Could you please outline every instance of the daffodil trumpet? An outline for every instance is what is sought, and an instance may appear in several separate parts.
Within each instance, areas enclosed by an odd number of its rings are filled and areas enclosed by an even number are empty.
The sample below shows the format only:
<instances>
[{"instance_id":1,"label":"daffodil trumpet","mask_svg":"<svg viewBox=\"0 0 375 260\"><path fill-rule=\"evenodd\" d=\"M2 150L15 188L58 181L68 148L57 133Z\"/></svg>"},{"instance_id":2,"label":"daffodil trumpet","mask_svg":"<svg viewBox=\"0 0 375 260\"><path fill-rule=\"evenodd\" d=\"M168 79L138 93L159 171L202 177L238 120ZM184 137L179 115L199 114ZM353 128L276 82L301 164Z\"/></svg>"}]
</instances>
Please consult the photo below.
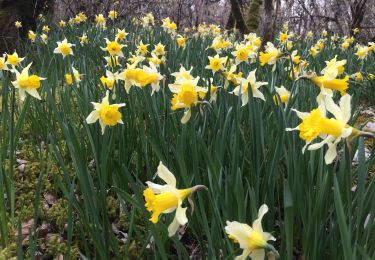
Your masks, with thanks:
<instances>
[{"instance_id":1,"label":"daffodil trumpet","mask_svg":"<svg viewBox=\"0 0 375 260\"><path fill-rule=\"evenodd\" d=\"M187 198L193 209L195 208L191 198L192 194L201 189L208 189L203 185L197 185L191 188L177 189L176 184L176 179L175 177L162 162L160 162L157 171L157 176L161 178L166 184L162 185L151 182L149 181L145 183L149 186L142 192L145 199L145 206L148 211L152 213L151 216L150 221L155 224L159 221L159 215L175 212L175 216L172 222L168 227L168 233L169 237L173 236L181 225L185 225L188 221L186 214L187 208L182 208L183 201Z\"/></svg>"}]
</instances>

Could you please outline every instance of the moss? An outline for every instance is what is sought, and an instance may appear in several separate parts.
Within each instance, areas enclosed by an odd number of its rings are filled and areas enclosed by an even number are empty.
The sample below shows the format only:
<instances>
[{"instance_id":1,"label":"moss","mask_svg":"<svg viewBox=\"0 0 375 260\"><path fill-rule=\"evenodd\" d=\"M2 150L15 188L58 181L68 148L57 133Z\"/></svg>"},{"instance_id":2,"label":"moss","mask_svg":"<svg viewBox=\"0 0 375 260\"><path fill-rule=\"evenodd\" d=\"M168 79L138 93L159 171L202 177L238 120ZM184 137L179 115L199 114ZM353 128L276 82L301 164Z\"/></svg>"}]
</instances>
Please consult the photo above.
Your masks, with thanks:
<instances>
[{"instance_id":1,"label":"moss","mask_svg":"<svg viewBox=\"0 0 375 260\"><path fill-rule=\"evenodd\" d=\"M256 32L259 26L260 22L260 9L262 2L261 0L252 0L249 6L246 17L246 24L249 31L250 32Z\"/></svg>"}]
</instances>

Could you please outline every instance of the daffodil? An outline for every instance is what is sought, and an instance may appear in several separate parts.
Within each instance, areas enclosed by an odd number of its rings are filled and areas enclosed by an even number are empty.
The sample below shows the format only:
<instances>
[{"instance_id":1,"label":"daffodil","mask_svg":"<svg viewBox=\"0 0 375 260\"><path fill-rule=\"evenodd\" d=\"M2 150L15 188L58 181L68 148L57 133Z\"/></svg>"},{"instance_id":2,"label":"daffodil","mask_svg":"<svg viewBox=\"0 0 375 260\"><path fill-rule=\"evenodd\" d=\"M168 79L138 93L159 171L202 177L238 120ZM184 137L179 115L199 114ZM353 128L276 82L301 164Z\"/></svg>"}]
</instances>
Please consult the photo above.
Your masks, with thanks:
<instances>
[{"instance_id":1,"label":"daffodil","mask_svg":"<svg viewBox=\"0 0 375 260\"><path fill-rule=\"evenodd\" d=\"M3 57L0 57L0 71L4 70L8 70L8 68L7 64L5 60L5 54L3 54Z\"/></svg>"},{"instance_id":2,"label":"daffodil","mask_svg":"<svg viewBox=\"0 0 375 260\"><path fill-rule=\"evenodd\" d=\"M264 66L265 64L272 65L276 64L276 62L281 55L281 53L271 42L267 42L267 44L265 48L265 52L260 52L259 56L259 60L261 65Z\"/></svg>"},{"instance_id":3,"label":"daffodil","mask_svg":"<svg viewBox=\"0 0 375 260\"><path fill-rule=\"evenodd\" d=\"M187 38L182 36L183 35L178 35L177 39L176 40L178 46L180 47L184 47L186 44Z\"/></svg>"},{"instance_id":4,"label":"daffodil","mask_svg":"<svg viewBox=\"0 0 375 260\"><path fill-rule=\"evenodd\" d=\"M62 54L64 59L66 56L73 55L73 52L72 47L76 45L74 44L68 43L67 39L65 38L62 42L58 41L57 44L58 45L57 48L54 49L54 53L58 54Z\"/></svg>"},{"instance_id":5,"label":"daffodil","mask_svg":"<svg viewBox=\"0 0 375 260\"><path fill-rule=\"evenodd\" d=\"M314 109L309 113L304 113L294 110L302 121L300 125L293 129L289 128L286 129L287 131L298 130L300 138L306 141L306 145L302 148L303 153L307 147L310 150L315 150L320 148L326 144L328 145L328 149L325 155L325 160L326 164L332 163L337 154L336 146L341 140L350 136L354 130L351 126L348 125L351 115L351 96L347 94L341 97L340 104L338 107L330 96L325 96L324 102L321 103L318 108ZM310 143L319 137L323 141L313 144ZM334 117L329 119L326 115L326 111L330 112Z\"/></svg>"},{"instance_id":6,"label":"daffodil","mask_svg":"<svg viewBox=\"0 0 375 260\"><path fill-rule=\"evenodd\" d=\"M167 184L161 185L149 181L145 183L149 186L144 190L143 195L145 199L145 206L148 211L152 213L150 220L153 223L158 223L160 214L165 214L175 212L174 219L168 227L168 234L170 238L176 233L180 225L185 225L188 221L186 214L187 208L182 207L184 200L198 190L203 188L207 189L204 185L199 185L189 188L181 189L177 189L176 184L176 179L175 177L162 162L160 162L157 171L157 176L163 180Z\"/></svg>"},{"instance_id":7,"label":"daffodil","mask_svg":"<svg viewBox=\"0 0 375 260\"><path fill-rule=\"evenodd\" d=\"M316 57L319 53L319 49L317 47L313 46L312 46L309 51L309 53L312 57Z\"/></svg>"},{"instance_id":8,"label":"daffodil","mask_svg":"<svg viewBox=\"0 0 375 260\"><path fill-rule=\"evenodd\" d=\"M78 86L81 81L81 76L83 75L79 74L78 70L73 67L72 66L72 70L75 82L77 85ZM70 73L66 73L68 74L65 74L65 78L66 82L68 85L72 85L73 83L73 78L71 74Z\"/></svg>"},{"instance_id":9,"label":"daffodil","mask_svg":"<svg viewBox=\"0 0 375 260\"><path fill-rule=\"evenodd\" d=\"M59 26L60 28L64 28L66 26L66 22L62 20L59 21Z\"/></svg>"},{"instance_id":10,"label":"daffodil","mask_svg":"<svg viewBox=\"0 0 375 260\"><path fill-rule=\"evenodd\" d=\"M280 42L284 43L285 42L289 39L289 35L286 33L280 33L279 38Z\"/></svg>"},{"instance_id":11,"label":"daffodil","mask_svg":"<svg viewBox=\"0 0 375 260\"><path fill-rule=\"evenodd\" d=\"M174 84L169 84L169 88L173 94L173 97L171 103L172 104L171 108L172 110L181 109L185 109L184 115L181 120L182 125L186 123L190 120L191 114L191 107L197 104L199 100L199 93L202 92L206 93L208 90L205 88L198 86L199 77L195 78L187 79L181 78L176 80Z\"/></svg>"},{"instance_id":12,"label":"daffodil","mask_svg":"<svg viewBox=\"0 0 375 260\"><path fill-rule=\"evenodd\" d=\"M100 79L100 80L103 85L104 86L109 89L112 89L115 83L118 79L118 72L114 73L110 71L106 70L106 76L102 76Z\"/></svg>"},{"instance_id":13,"label":"daffodil","mask_svg":"<svg viewBox=\"0 0 375 260\"><path fill-rule=\"evenodd\" d=\"M16 29L17 28L21 28L22 27L22 23L20 21L16 21L15 24Z\"/></svg>"},{"instance_id":14,"label":"daffodil","mask_svg":"<svg viewBox=\"0 0 375 260\"><path fill-rule=\"evenodd\" d=\"M30 42L34 42L36 38L36 34L31 30L29 30L28 33L28 39L32 41Z\"/></svg>"},{"instance_id":15,"label":"daffodil","mask_svg":"<svg viewBox=\"0 0 375 260\"><path fill-rule=\"evenodd\" d=\"M148 48L149 44L145 44L141 41L137 47L137 53L138 53L144 56L148 53Z\"/></svg>"},{"instance_id":16,"label":"daffodil","mask_svg":"<svg viewBox=\"0 0 375 260\"><path fill-rule=\"evenodd\" d=\"M106 43L106 47L102 47L100 48L104 51L106 51L112 56L117 56L122 57L124 56L122 51L121 49L126 46L121 44L120 44L116 41L110 41L106 38L105 37Z\"/></svg>"},{"instance_id":17,"label":"daffodil","mask_svg":"<svg viewBox=\"0 0 375 260\"><path fill-rule=\"evenodd\" d=\"M164 56L165 54L165 46L159 42L155 47L153 51L153 53L157 56Z\"/></svg>"},{"instance_id":18,"label":"daffodil","mask_svg":"<svg viewBox=\"0 0 375 260\"><path fill-rule=\"evenodd\" d=\"M112 10L108 12L108 16L111 20L115 20L116 19L118 15L117 11L113 10Z\"/></svg>"},{"instance_id":19,"label":"daffodil","mask_svg":"<svg viewBox=\"0 0 375 260\"><path fill-rule=\"evenodd\" d=\"M105 28L105 22L106 22L104 17L103 14L99 14L95 16L96 25L99 27Z\"/></svg>"},{"instance_id":20,"label":"daffodil","mask_svg":"<svg viewBox=\"0 0 375 260\"><path fill-rule=\"evenodd\" d=\"M209 60L209 64L204 68L212 70L214 73L220 70L222 70L227 60L227 57L219 57L219 55L215 55L214 57L209 56L208 58Z\"/></svg>"},{"instance_id":21,"label":"daffodil","mask_svg":"<svg viewBox=\"0 0 375 260\"><path fill-rule=\"evenodd\" d=\"M114 126L119 123L123 125L122 117L121 112L120 114L119 108L125 106L125 103L117 104L109 104L109 91L107 91L106 94L101 103L91 102L92 103L94 107L94 111L91 112L86 119L86 123L90 124L94 123L99 120L99 121L101 128L102 134L104 134L106 125L107 126Z\"/></svg>"},{"instance_id":22,"label":"daffodil","mask_svg":"<svg viewBox=\"0 0 375 260\"><path fill-rule=\"evenodd\" d=\"M247 46L242 44L238 44L237 46L236 44L236 50L232 52L232 55L236 58L235 60L237 65L243 62L245 62L247 63L249 58L250 52Z\"/></svg>"},{"instance_id":23,"label":"daffodil","mask_svg":"<svg viewBox=\"0 0 375 260\"><path fill-rule=\"evenodd\" d=\"M360 46L357 51L356 54L359 57L357 58L364 60L362 59L366 59L369 53L369 47L367 46Z\"/></svg>"},{"instance_id":24,"label":"daffodil","mask_svg":"<svg viewBox=\"0 0 375 260\"><path fill-rule=\"evenodd\" d=\"M284 86L278 87L275 86L276 92L280 99L281 103L285 104L285 105L289 102L290 96L290 91L287 90ZM277 105L278 103L278 98L275 94L274 99L274 101Z\"/></svg>"},{"instance_id":25,"label":"daffodil","mask_svg":"<svg viewBox=\"0 0 375 260\"><path fill-rule=\"evenodd\" d=\"M16 74L16 80L12 82L12 83L15 88L19 90L19 96L21 101L24 101L26 97L26 93L27 93L33 97L38 99L41 100L41 98L37 90L41 85L41 80L45 80L45 78L40 77L34 74L33 75L29 75L29 70L32 64L31 62L27 67L26 67L20 72L15 69L11 70Z\"/></svg>"},{"instance_id":26,"label":"daffodil","mask_svg":"<svg viewBox=\"0 0 375 260\"><path fill-rule=\"evenodd\" d=\"M242 106L244 106L248 103L249 97L249 89L247 88L251 87L253 97L258 98L264 101L265 101L264 95L259 90L260 87L269 84L266 82L257 82L256 79L255 72L256 74L256 69L249 73L248 77L246 78L241 79L241 82L231 93L237 96L241 96L241 100Z\"/></svg>"},{"instance_id":27,"label":"daffodil","mask_svg":"<svg viewBox=\"0 0 375 260\"><path fill-rule=\"evenodd\" d=\"M20 65L20 63L25 59L20 57L19 57L16 51L12 54L7 54L7 59L6 64L13 65L11 66L16 66Z\"/></svg>"},{"instance_id":28,"label":"daffodil","mask_svg":"<svg viewBox=\"0 0 375 260\"><path fill-rule=\"evenodd\" d=\"M291 55L292 62L295 64L299 64L300 62L300 57L297 53L299 52L296 50L294 50Z\"/></svg>"},{"instance_id":29,"label":"daffodil","mask_svg":"<svg viewBox=\"0 0 375 260\"><path fill-rule=\"evenodd\" d=\"M46 25L42 27L42 31L46 33L48 33L50 30L49 26Z\"/></svg>"},{"instance_id":30,"label":"daffodil","mask_svg":"<svg viewBox=\"0 0 375 260\"><path fill-rule=\"evenodd\" d=\"M227 81L231 81L236 87L239 83L240 84L242 77L242 72L235 73L237 69L237 66L235 65L231 65L230 69L224 72L224 75L227 80L225 84L224 89L227 89L229 82Z\"/></svg>"},{"instance_id":31,"label":"daffodil","mask_svg":"<svg viewBox=\"0 0 375 260\"><path fill-rule=\"evenodd\" d=\"M40 37L44 44L47 44L48 42L48 35L44 33L43 34L42 33Z\"/></svg>"},{"instance_id":32,"label":"daffodil","mask_svg":"<svg viewBox=\"0 0 375 260\"><path fill-rule=\"evenodd\" d=\"M361 72L358 72L353 75L355 81L362 81L363 80L363 76Z\"/></svg>"},{"instance_id":33,"label":"daffodil","mask_svg":"<svg viewBox=\"0 0 375 260\"><path fill-rule=\"evenodd\" d=\"M193 76L191 75L192 67L190 70L186 70L181 64L180 70L177 72L172 73L171 75L175 77L175 81L178 82L180 81L193 79Z\"/></svg>"},{"instance_id":34,"label":"daffodil","mask_svg":"<svg viewBox=\"0 0 375 260\"><path fill-rule=\"evenodd\" d=\"M265 249L272 250L277 256L278 254L276 250L275 250L273 246L267 243L268 239L273 241L277 240L269 233L263 231L262 224L261 222L263 217L268 211L267 205L263 204L259 209L258 213L258 217L253 223L252 227L244 223L240 223L236 221L231 222L230 220L226 222L225 230L229 237L234 243L238 243L240 247L243 251L241 255L234 258L237 260L245 260L249 255L252 260L264 260L265 256Z\"/></svg>"},{"instance_id":35,"label":"daffodil","mask_svg":"<svg viewBox=\"0 0 375 260\"><path fill-rule=\"evenodd\" d=\"M126 69L122 72L119 74L118 78L125 81L125 90L129 93L131 86L135 85L136 86L140 87L144 87L150 84L152 88L152 94L159 91L160 87L159 83L162 78L163 78L161 74L158 72L156 66L151 63L149 67L143 65L143 69L137 68L133 65L128 65Z\"/></svg>"},{"instance_id":36,"label":"daffodil","mask_svg":"<svg viewBox=\"0 0 375 260\"><path fill-rule=\"evenodd\" d=\"M117 32L115 40L117 41L122 40L124 40L128 34L129 33L126 33L124 29L120 30L121 29L117 29Z\"/></svg>"},{"instance_id":37,"label":"daffodil","mask_svg":"<svg viewBox=\"0 0 375 260\"><path fill-rule=\"evenodd\" d=\"M312 31L308 31L306 34L307 39L308 38L312 38L313 36L313 32Z\"/></svg>"},{"instance_id":38,"label":"daffodil","mask_svg":"<svg viewBox=\"0 0 375 260\"><path fill-rule=\"evenodd\" d=\"M78 37L81 45L83 46L84 45L89 43L89 40L86 34L84 33L82 36Z\"/></svg>"},{"instance_id":39,"label":"daffodil","mask_svg":"<svg viewBox=\"0 0 375 260\"><path fill-rule=\"evenodd\" d=\"M120 65L119 61L119 57L117 56L107 56L103 58L106 60L107 63L106 66L107 67L113 68Z\"/></svg>"}]
</instances>

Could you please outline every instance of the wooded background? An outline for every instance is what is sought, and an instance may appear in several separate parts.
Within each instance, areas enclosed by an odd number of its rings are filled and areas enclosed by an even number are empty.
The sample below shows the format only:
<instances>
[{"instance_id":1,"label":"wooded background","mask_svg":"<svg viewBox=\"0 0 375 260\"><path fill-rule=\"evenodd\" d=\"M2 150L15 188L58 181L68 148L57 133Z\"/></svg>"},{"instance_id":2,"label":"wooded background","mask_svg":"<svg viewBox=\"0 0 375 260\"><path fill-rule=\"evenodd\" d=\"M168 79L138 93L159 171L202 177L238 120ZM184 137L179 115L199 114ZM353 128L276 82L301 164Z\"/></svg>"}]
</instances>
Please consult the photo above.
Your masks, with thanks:
<instances>
[{"instance_id":1,"label":"wooded background","mask_svg":"<svg viewBox=\"0 0 375 260\"><path fill-rule=\"evenodd\" d=\"M55 21L66 20L83 10L89 18L101 12L104 16L112 9L118 11L120 19L130 19L141 16L149 12L153 13L156 19L169 17L176 22L179 28L192 27L204 22L218 24L223 28L229 29L236 28L242 33L257 32L265 41L272 40L285 22L289 22L289 30L303 36L308 30L318 34L324 29L330 32L342 35L352 35L354 27L361 30L357 38L363 41L375 41L375 0L16 0L0 0L0 23L1 51L8 50L18 36L18 32L13 25L16 20L20 20L24 24L20 33L23 37L29 29L35 29L35 19L40 13L52 15Z\"/></svg>"}]
</instances>

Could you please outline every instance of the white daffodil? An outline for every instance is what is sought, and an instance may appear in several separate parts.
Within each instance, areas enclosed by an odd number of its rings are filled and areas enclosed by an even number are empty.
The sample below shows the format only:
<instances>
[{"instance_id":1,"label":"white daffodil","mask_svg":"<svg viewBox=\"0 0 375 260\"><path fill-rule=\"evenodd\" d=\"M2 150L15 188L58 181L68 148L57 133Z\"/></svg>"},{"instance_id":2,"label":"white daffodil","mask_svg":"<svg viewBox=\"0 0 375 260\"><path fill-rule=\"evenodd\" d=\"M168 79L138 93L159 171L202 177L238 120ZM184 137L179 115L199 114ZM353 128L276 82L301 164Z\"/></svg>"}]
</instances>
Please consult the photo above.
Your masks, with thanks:
<instances>
[{"instance_id":1,"label":"white daffodil","mask_svg":"<svg viewBox=\"0 0 375 260\"><path fill-rule=\"evenodd\" d=\"M256 79L255 72L256 74L256 69L252 71L251 71L246 79L244 78L241 79L241 83L231 92L229 92L238 96L241 96L242 106L245 106L248 102L249 98L248 94L249 92L248 87L251 86L253 97L261 99L265 101L264 95L259 90L260 87L269 84L266 82L257 82Z\"/></svg>"}]
</instances>

